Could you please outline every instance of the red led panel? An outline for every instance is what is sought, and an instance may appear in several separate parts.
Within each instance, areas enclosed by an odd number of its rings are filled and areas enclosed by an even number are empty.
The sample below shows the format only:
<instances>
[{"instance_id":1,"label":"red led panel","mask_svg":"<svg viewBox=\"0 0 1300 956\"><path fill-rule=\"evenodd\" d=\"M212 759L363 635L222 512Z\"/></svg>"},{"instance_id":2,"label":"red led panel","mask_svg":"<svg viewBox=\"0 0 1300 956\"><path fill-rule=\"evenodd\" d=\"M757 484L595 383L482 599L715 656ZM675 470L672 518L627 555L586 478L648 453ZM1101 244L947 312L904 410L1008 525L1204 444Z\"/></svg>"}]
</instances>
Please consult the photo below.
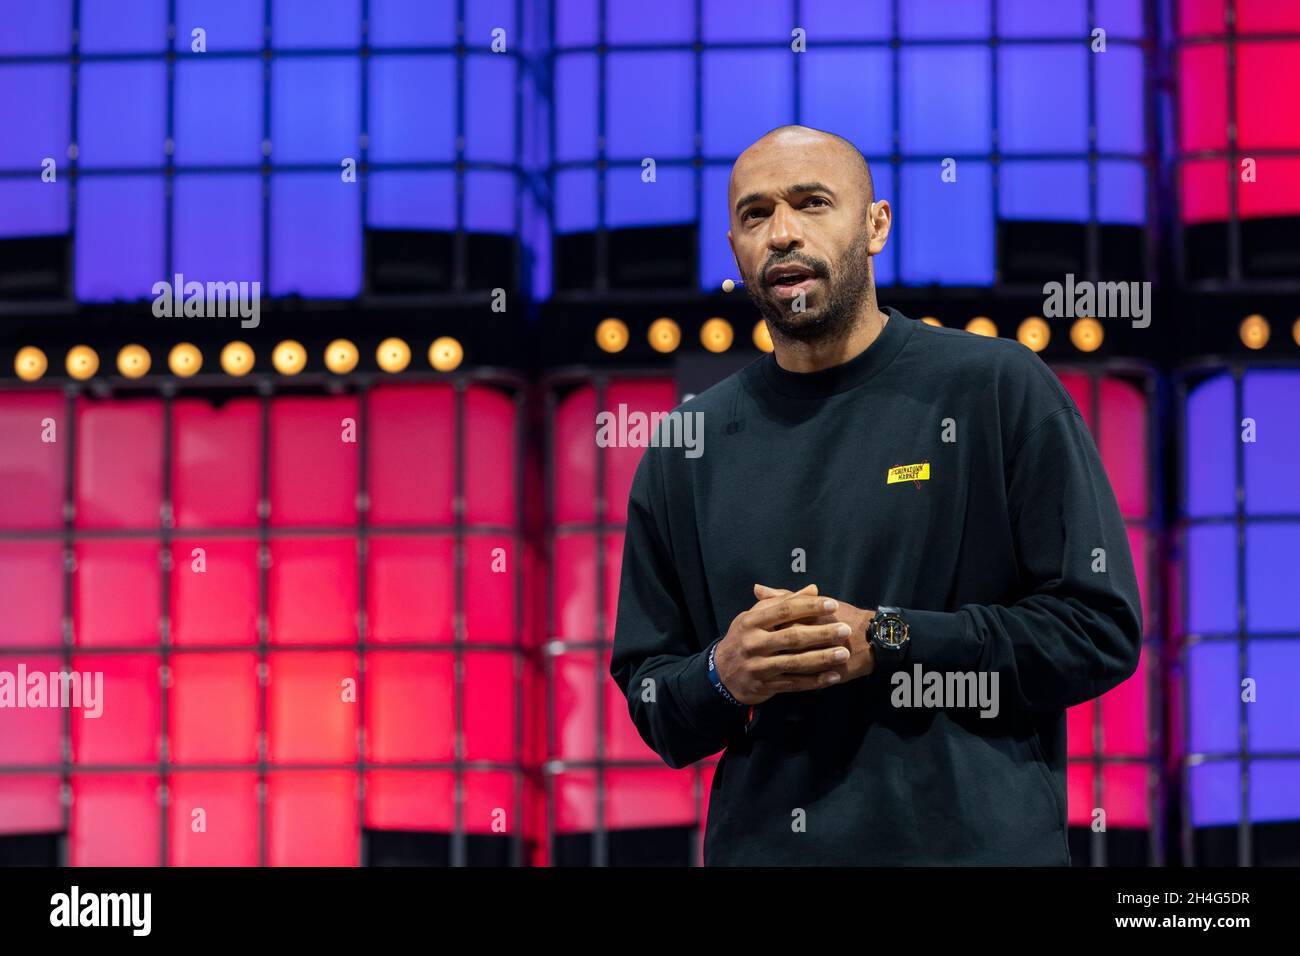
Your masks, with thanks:
<instances>
[{"instance_id":1,"label":"red led panel","mask_svg":"<svg viewBox=\"0 0 1300 956\"><path fill-rule=\"evenodd\" d=\"M1225 160L1191 160L1180 164L1180 204L1184 221L1190 224L1194 223L1226 220L1229 215L1229 170Z\"/></svg>"},{"instance_id":2,"label":"red led panel","mask_svg":"<svg viewBox=\"0 0 1300 956\"><path fill-rule=\"evenodd\" d=\"M94 717L84 707L71 709L73 761L79 764L157 763L160 757L161 723L161 702L160 657L150 654L74 655L72 670L86 674L102 673L101 716Z\"/></svg>"},{"instance_id":3,"label":"red led panel","mask_svg":"<svg viewBox=\"0 0 1300 956\"><path fill-rule=\"evenodd\" d=\"M48 706L49 698L47 693L47 707L17 707L18 699L13 700L14 706L0 707L0 765L25 765L58 764L62 761L63 712L60 708ZM40 686L49 686L49 673L62 671L62 659L55 656L0 656L0 671L13 675L15 695L22 695L23 704L29 703L30 677L36 674L44 675ZM8 776L0 774L0 783ZM0 828L4 817L0 814Z\"/></svg>"},{"instance_id":4,"label":"red led panel","mask_svg":"<svg viewBox=\"0 0 1300 956\"><path fill-rule=\"evenodd\" d=\"M0 529L55 529L63 526L62 508L65 489L65 450L70 436L67 430L66 403L62 394L56 391L35 391L0 394L0 446L7 452L0 460ZM44 441L49 428L46 419L53 421L55 441Z\"/></svg>"},{"instance_id":5,"label":"red led panel","mask_svg":"<svg viewBox=\"0 0 1300 956\"><path fill-rule=\"evenodd\" d=\"M355 643L357 639L358 581L358 555L356 538L278 538L270 543L271 561L268 578L269 640L275 644Z\"/></svg>"},{"instance_id":6,"label":"red led panel","mask_svg":"<svg viewBox=\"0 0 1300 956\"><path fill-rule=\"evenodd\" d=\"M609 655L607 651L599 675L594 672L595 656L589 652L569 652L555 658L553 664L552 690L557 752L552 756L567 760L594 759L596 748L596 706L597 680L604 696L605 756L616 760L641 760L657 763L663 762L643 741L630 716L627 701L608 675Z\"/></svg>"},{"instance_id":7,"label":"red led panel","mask_svg":"<svg viewBox=\"0 0 1300 956\"><path fill-rule=\"evenodd\" d=\"M1101 697L1103 724L1103 747L1106 756L1144 756L1149 752L1148 729L1148 669L1151 653L1144 645L1138 667L1133 676Z\"/></svg>"},{"instance_id":8,"label":"red led panel","mask_svg":"<svg viewBox=\"0 0 1300 956\"><path fill-rule=\"evenodd\" d=\"M464 577L466 641L483 643L514 644L517 639L516 614L516 584L522 572L515 562L521 560L512 538L504 535L467 536L464 543L466 558Z\"/></svg>"},{"instance_id":9,"label":"red led panel","mask_svg":"<svg viewBox=\"0 0 1300 956\"><path fill-rule=\"evenodd\" d=\"M415 524L450 525L454 519L452 507L455 462L454 393L451 385L407 386L379 386L370 393L368 415L370 434L368 453L369 521L378 524Z\"/></svg>"},{"instance_id":10,"label":"red led panel","mask_svg":"<svg viewBox=\"0 0 1300 956\"><path fill-rule=\"evenodd\" d=\"M554 414L553 434L551 438L553 489L553 518L556 523L595 521L595 457L598 450L595 444L595 389L584 385L558 402Z\"/></svg>"},{"instance_id":11,"label":"red led panel","mask_svg":"<svg viewBox=\"0 0 1300 956\"><path fill-rule=\"evenodd\" d=\"M515 400L510 396L488 388L475 387L467 390L465 397L465 521L473 523L511 525L517 523L516 460L516 427Z\"/></svg>"},{"instance_id":12,"label":"red led panel","mask_svg":"<svg viewBox=\"0 0 1300 956\"><path fill-rule=\"evenodd\" d=\"M258 524L257 505L261 483L261 407L257 398L235 398L218 408L203 399L178 399L173 406L173 440L172 495L175 520L178 527L249 527Z\"/></svg>"},{"instance_id":13,"label":"red led panel","mask_svg":"<svg viewBox=\"0 0 1300 956\"><path fill-rule=\"evenodd\" d=\"M158 528L161 522L163 403L153 399L92 401L81 397L77 402L76 488L75 493L76 525L81 528Z\"/></svg>"},{"instance_id":14,"label":"red led panel","mask_svg":"<svg viewBox=\"0 0 1300 956\"><path fill-rule=\"evenodd\" d=\"M518 812L513 778L510 773L502 771L467 772L463 776L465 800L463 807L462 825L465 831L472 834L489 835L506 835L517 832L522 825L522 819L516 819Z\"/></svg>"},{"instance_id":15,"label":"red led panel","mask_svg":"<svg viewBox=\"0 0 1300 956\"><path fill-rule=\"evenodd\" d=\"M1069 826L1086 827L1091 826L1093 809L1096 805L1094 790L1095 768L1094 764L1078 763L1070 763L1067 770L1067 820Z\"/></svg>"},{"instance_id":16,"label":"red led panel","mask_svg":"<svg viewBox=\"0 0 1300 956\"><path fill-rule=\"evenodd\" d=\"M605 825L607 829L629 829L642 827L687 826L695 823L694 772L663 769L611 769L605 773ZM595 829L596 774L592 771L574 771L558 775L554 780L555 820L558 833L589 832Z\"/></svg>"},{"instance_id":17,"label":"red led panel","mask_svg":"<svg viewBox=\"0 0 1300 956\"><path fill-rule=\"evenodd\" d=\"M357 520L359 416L357 400L349 395L340 397L278 398L272 400L270 415L270 522L274 525L353 525Z\"/></svg>"},{"instance_id":18,"label":"red led panel","mask_svg":"<svg viewBox=\"0 0 1300 956\"><path fill-rule=\"evenodd\" d=\"M1094 742L1094 726L1097 705L1096 700L1091 700L1066 709L1067 726L1067 755L1072 756L1091 756L1095 753Z\"/></svg>"},{"instance_id":19,"label":"red led panel","mask_svg":"<svg viewBox=\"0 0 1300 956\"><path fill-rule=\"evenodd\" d=\"M1223 34L1225 30L1225 0L1178 0L1178 15L1179 33L1185 36L1199 34Z\"/></svg>"},{"instance_id":20,"label":"red led panel","mask_svg":"<svg viewBox=\"0 0 1300 956\"><path fill-rule=\"evenodd\" d=\"M1292 2L1280 2L1280 0L1236 0L1235 12L1236 16L1236 28L1239 33L1267 33L1300 32L1300 6ZM1222 6L1223 0L1217 0Z\"/></svg>"},{"instance_id":21,"label":"red led panel","mask_svg":"<svg viewBox=\"0 0 1300 956\"><path fill-rule=\"evenodd\" d=\"M161 584L162 569L159 542L143 539L81 540L75 544L76 570L73 576L73 624L76 644L86 647L114 645L157 646L160 640Z\"/></svg>"},{"instance_id":22,"label":"red led panel","mask_svg":"<svg viewBox=\"0 0 1300 956\"><path fill-rule=\"evenodd\" d=\"M368 759L377 763L452 760L454 755L455 704L452 654L440 652L379 652L367 654L364 702Z\"/></svg>"},{"instance_id":23,"label":"red led panel","mask_svg":"<svg viewBox=\"0 0 1300 956\"><path fill-rule=\"evenodd\" d=\"M359 838L357 796L357 773L345 771L294 771L269 774L267 784L268 799L267 818L268 863L273 866L357 866L359 857Z\"/></svg>"},{"instance_id":24,"label":"red led panel","mask_svg":"<svg viewBox=\"0 0 1300 956\"><path fill-rule=\"evenodd\" d=\"M366 772L365 824L368 828L449 832L454 826L454 774L446 772L403 770L382 770Z\"/></svg>"},{"instance_id":25,"label":"red led panel","mask_svg":"<svg viewBox=\"0 0 1300 956\"><path fill-rule=\"evenodd\" d=\"M1236 46L1236 114L1239 149L1248 152L1254 149L1294 149L1300 146L1300 97L1294 94L1300 87L1300 42L1251 42L1242 40ZM1289 96L1281 91L1291 91Z\"/></svg>"},{"instance_id":26,"label":"red led panel","mask_svg":"<svg viewBox=\"0 0 1300 956\"><path fill-rule=\"evenodd\" d=\"M1226 46L1218 44L1184 46L1178 53L1180 143L1184 153L1199 150L1225 150L1227 146L1228 112L1227 57Z\"/></svg>"},{"instance_id":27,"label":"red led panel","mask_svg":"<svg viewBox=\"0 0 1300 956\"><path fill-rule=\"evenodd\" d=\"M173 866L258 866L258 826L257 777L255 773L187 773L172 774L169 779L170 793L170 815L168 863Z\"/></svg>"},{"instance_id":28,"label":"red led panel","mask_svg":"<svg viewBox=\"0 0 1300 956\"><path fill-rule=\"evenodd\" d=\"M180 654L171 657L172 686L169 692L169 737L172 761L176 763L255 763L257 759L258 703L257 656L251 653Z\"/></svg>"},{"instance_id":29,"label":"red led panel","mask_svg":"<svg viewBox=\"0 0 1300 956\"><path fill-rule=\"evenodd\" d=\"M59 796L61 781L57 775L46 774L30 775L0 774L0 835L61 831L63 824L63 814Z\"/></svg>"},{"instance_id":30,"label":"red led panel","mask_svg":"<svg viewBox=\"0 0 1300 956\"><path fill-rule=\"evenodd\" d=\"M416 643L449 642L454 640L453 617L455 606L454 540L451 536L423 537L373 535L368 542L367 569L367 622L371 640L381 643Z\"/></svg>"},{"instance_id":31,"label":"red led panel","mask_svg":"<svg viewBox=\"0 0 1300 956\"><path fill-rule=\"evenodd\" d=\"M252 539L214 538L208 539L176 538L172 544L173 568L170 575L170 611L173 643L179 646L256 644L259 592L258 543ZM200 547L202 555L194 555Z\"/></svg>"},{"instance_id":32,"label":"red led panel","mask_svg":"<svg viewBox=\"0 0 1300 956\"><path fill-rule=\"evenodd\" d=\"M357 654L350 652L285 652L270 653L267 708L268 759L273 763L316 762L355 762L357 758L357 738L359 698L357 692L358 665Z\"/></svg>"},{"instance_id":33,"label":"red led panel","mask_svg":"<svg viewBox=\"0 0 1300 956\"><path fill-rule=\"evenodd\" d=\"M593 583L596 579L595 554L595 535L586 533L557 535L553 543L554 555L555 637L568 641L591 641L596 639L595 604ZM616 622L617 598L623 539L622 533L605 533L605 638L612 640Z\"/></svg>"},{"instance_id":34,"label":"red led panel","mask_svg":"<svg viewBox=\"0 0 1300 956\"><path fill-rule=\"evenodd\" d=\"M605 461L605 476L604 495L607 509L606 521L622 524L626 521L627 502L633 476L646 448L639 446L597 448ZM626 405L628 413L638 411L647 414L670 411L677 405L675 384L670 380L648 380L629 382L612 382L607 389L604 409L619 417L620 405ZM647 440L655 432L652 426L648 431Z\"/></svg>"},{"instance_id":35,"label":"red led panel","mask_svg":"<svg viewBox=\"0 0 1300 956\"><path fill-rule=\"evenodd\" d=\"M61 627L63 603L63 570L62 547L58 541L0 541L0 584L4 597L4 623L0 627L0 648L20 646L33 647L55 647L62 644Z\"/></svg>"},{"instance_id":36,"label":"red led panel","mask_svg":"<svg viewBox=\"0 0 1300 956\"><path fill-rule=\"evenodd\" d=\"M516 696L517 681L515 677L513 654L481 651L463 653L464 685L463 731L466 759L492 761L504 763L516 760L515 730L517 717Z\"/></svg>"},{"instance_id":37,"label":"red led panel","mask_svg":"<svg viewBox=\"0 0 1300 956\"><path fill-rule=\"evenodd\" d=\"M1256 158L1258 179L1255 183L1241 182L1237 183L1239 215L1243 218L1251 218L1275 216L1293 216L1300 212L1300 157L1265 156ZM1295 128L1300 131L1300 123Z\"/></svg>"},{"instance_id":38,"label":"red led panel","mask_svg":"<svg viewBox=\"0 0 1300 956\"><path fill-rule=\"evenodd\" d=\"M1131 827L1144 828L1150 826L1150 785L1151 771L1145 764L1107 764L1103 769L1104 803L1108 827Z\"/></svg>"},{"instance_id":39,"label":"red led panel","mask_svg":"<svg viewBox=\"0 0 1300 956\"><path fill-rule=\"evenodd\" d=\"M72 802L69 841L70 862L74 866L157 866L160 861L160 809L158 797L160 781L156 774L73 774L72 779Z\"/></svg>"}]
</instances>

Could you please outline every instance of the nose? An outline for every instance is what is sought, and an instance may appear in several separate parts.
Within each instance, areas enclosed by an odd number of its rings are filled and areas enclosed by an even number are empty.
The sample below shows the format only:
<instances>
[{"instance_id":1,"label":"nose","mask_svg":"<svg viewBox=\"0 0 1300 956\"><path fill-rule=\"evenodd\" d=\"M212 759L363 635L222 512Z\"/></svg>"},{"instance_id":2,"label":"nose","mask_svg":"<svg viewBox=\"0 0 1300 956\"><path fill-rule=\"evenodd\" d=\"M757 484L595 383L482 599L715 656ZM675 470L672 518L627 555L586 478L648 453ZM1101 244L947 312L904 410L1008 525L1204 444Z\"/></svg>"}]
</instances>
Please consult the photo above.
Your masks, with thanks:
<instances>
[{"instance_id":1,"label":"nose","mask_svg":"<svg viewBox=\"0 0 1300 956\"><path fill-rule=\"evenodd\" d=\"M768 240L769 246L775 250L784 251L790 248L802 246L803 240L797 217L789 206L783 203L777 203L769 219L769 231Z\"/></svg>"}]
</instances>

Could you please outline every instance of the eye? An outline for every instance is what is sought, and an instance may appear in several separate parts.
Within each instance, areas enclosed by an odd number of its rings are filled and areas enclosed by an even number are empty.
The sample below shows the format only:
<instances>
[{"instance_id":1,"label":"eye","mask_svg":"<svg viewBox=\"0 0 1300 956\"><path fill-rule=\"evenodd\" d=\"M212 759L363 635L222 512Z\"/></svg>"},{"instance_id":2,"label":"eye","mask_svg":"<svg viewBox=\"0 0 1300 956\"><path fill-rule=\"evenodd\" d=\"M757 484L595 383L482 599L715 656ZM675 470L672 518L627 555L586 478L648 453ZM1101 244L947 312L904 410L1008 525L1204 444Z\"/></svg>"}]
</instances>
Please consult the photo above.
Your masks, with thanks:
<instances>
[{"instance_id":1,"label":"eye","mask_svg":"<svg viewBox=\"0 0 1300 956\"><path fill-rule=\"evenodd\" d=\"M745 210L745 211L742 215L742 221L745 221L749 219L751 215L760 211L756 208L751 206Z\"/></svg>"},{"instance_id":2,"label":"eye","mask_svg":"<svg viewBox=\"0 0 1300 956\"><path fill-rule=\"evenodd\" d=\"M812 196L814 197L809 197L809 199L805 201L805 205L811 202L816 202L820 203L824 205L829 205L828 201L824 197L816 196Z\"/></svg>"}]
</instances>

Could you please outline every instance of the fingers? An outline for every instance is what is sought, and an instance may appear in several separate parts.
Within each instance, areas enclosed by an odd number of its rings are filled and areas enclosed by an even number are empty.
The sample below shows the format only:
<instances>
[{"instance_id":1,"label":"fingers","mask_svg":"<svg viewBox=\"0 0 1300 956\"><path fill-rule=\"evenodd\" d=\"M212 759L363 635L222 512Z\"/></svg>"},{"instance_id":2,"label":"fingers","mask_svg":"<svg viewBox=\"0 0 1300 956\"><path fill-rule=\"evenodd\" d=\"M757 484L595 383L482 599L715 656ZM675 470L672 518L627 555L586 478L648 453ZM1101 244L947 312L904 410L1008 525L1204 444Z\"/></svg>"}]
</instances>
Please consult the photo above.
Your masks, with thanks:
<instances>
[{"instance_id":1,"label":"fingers","mask_svg":"<svg viewBox=\"0 0 1300 956\"><path fill-rule=\"evenodd\" d=\"M754 588L754 595L757 600L763 600L788 595L792 593L787 589L782 589L772 588L761 584L755 583ZM799 594L810 593L814 595L818 594L817 585L814 583L807 585L794 594Z\"/></svg>"},{"instance_id":2,"label":"fingers","mask_svg":"<svg viewBox=\"0 0 1300 956\"><path fill-rule=\"evenodd\" d=\"M750 646L751 652L757 655L778 655L825 648L848 647L848 639L852 632L851 626L844 622L826 621L813 623L794 624L768 632L759 632L752 640Z\"/></svg>"},{"instance_id":3,"label":"fingers","mask_svg":"<svg viewBox=\"0 0 1300 956\"><path fill-rule=\"evenodd\" d=\"M841 678L837 672L829 671L824 673L812 676L804 675L784 675L778 679L764 683L764 692L772 694L813 690L823 688L838 682Z\"/></svg>"},{"instance_id":4,"label":"fingers","mask_svg":"<svg viewBox=\"0 0 1300 956\"><path fill-rule=\"evenodd\" d=\"M847 648L837 647L804 651L799 653L774 655L770 657L756 659L751 665L751 673L760 680L766 682L778 679L785 675L803 675L816 674L836 668L845 663L849 655Z\"/></svg>"},{"instance_id":5,"label":"fingers","mask_svg":"<svg viewBox=\"0 0 1300 956\"><path fill-rule=\"evenodd\" d=\"M834 600L810 595L792 595L776 600L770 604L760 604L743 615L742 624L748 629L770 630L779 625L807 618L815 618L834 610L839 605Z\"/></svg>"}]
</instances>

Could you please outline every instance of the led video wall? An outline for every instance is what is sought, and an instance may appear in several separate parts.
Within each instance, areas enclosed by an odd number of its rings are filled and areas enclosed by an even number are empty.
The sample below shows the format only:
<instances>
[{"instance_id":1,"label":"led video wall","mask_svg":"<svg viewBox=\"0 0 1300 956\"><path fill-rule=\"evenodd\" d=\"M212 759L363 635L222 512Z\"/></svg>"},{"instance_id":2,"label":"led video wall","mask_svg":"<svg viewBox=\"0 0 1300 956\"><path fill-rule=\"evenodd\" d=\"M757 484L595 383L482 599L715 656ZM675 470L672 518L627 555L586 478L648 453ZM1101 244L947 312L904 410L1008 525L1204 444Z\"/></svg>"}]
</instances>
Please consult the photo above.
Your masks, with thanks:
<instances>
[{"instance_id":1,"label":"led video wall","mask_svg":"<svg viewBox=\"0 0 1300 956\"><path fill-rule=\"evenodd\" d=\"M1185 781L1184 836L1186 857L1220 866L1270 862L1270 825L1300 819L1300 706L1294 692L1300 677L1300 560L1300 492L1296 476L1300 468L1300 369L1220 370L1190 374L1185 382L1181 591L1182 649L1181 766Z\"/></svg>"}]
</instances>

